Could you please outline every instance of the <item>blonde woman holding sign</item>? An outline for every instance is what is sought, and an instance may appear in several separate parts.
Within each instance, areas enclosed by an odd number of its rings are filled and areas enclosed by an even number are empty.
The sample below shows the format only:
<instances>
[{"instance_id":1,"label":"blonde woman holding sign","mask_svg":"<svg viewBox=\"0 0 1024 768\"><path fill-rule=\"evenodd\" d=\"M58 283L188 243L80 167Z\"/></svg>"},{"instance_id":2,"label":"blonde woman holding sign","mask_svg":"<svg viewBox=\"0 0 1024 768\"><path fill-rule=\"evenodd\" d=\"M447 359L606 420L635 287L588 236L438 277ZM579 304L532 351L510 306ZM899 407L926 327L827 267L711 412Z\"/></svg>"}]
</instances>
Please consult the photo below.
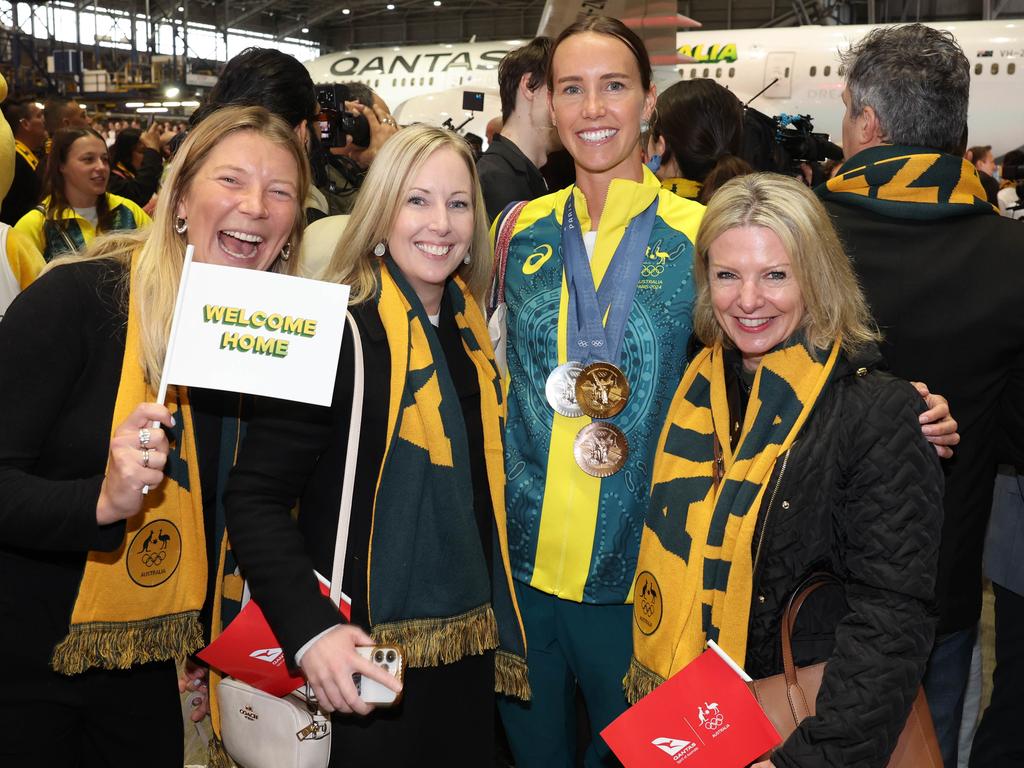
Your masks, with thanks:
<instances>
[{"instance_id":1,"label":"blonde woman holding sign","mask_svg":"<svg viewBox=\"0 0 1024 768\"><path fill-rule=\"evenodd\" d=\"M260 108L224 108L198 127L179 150L150 229L96 239L82 255L60 260L13 303L0 329L0 502L0 625L7 628L0 640L6 671L0 695L0 759L3 764L181 767L183 736L174 662L204 644L200 613L206 600L219 464L231 460L240 397L172 388L166 406L154 404L186 245L195 245L195 261L291 272L303 222L301 207L310 178L302 147L287 124ZM130 722L116 712L129 706Z\"/></svg>"}]
</instances>

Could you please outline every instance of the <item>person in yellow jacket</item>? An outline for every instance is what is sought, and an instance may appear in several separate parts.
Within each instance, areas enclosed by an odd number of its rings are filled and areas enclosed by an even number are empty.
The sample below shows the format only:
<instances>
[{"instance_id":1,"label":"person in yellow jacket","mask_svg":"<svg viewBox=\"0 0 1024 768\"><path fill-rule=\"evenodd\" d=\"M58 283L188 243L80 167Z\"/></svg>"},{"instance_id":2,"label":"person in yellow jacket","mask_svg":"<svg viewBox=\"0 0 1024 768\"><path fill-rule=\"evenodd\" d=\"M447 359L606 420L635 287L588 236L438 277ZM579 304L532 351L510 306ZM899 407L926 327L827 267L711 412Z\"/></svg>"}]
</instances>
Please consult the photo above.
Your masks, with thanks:
<instances>
[{"instance_id":1,"label":"person in yellow jacket","mask_svg":"<svg viewBox=\"0 0 1024 768\"><path fill-rule=\"evenodd\" d=\"M134 202L106 192L110 171L107 147L101 136L89 127L59 130L54 137L44 180L45 196L41 204L22 217L15 225L15 229L29 238L47 262L63 254L81 251L98 233L139 228L150 223L150 217Z\"/></svg>"},{"instance_id":2,"label":"person in yellow jacket","mask_svg":"<svg viewBox=\"0 0 1024 768\"><path fill-rule=\"evenodd\" d=\"M44 265L41 255L29 239L12 230L9 225L0 223L0 251L6 255L6 260L0 260L0 321L6 312L7 308L16 295L30 284L38 275ZM13 181L15 164L15 141L10 125L5 121L0 119L0 201L7 194ZM0 102L4 101L7 95L7 83L0 75Z\"/></svg>"}]
</instances>

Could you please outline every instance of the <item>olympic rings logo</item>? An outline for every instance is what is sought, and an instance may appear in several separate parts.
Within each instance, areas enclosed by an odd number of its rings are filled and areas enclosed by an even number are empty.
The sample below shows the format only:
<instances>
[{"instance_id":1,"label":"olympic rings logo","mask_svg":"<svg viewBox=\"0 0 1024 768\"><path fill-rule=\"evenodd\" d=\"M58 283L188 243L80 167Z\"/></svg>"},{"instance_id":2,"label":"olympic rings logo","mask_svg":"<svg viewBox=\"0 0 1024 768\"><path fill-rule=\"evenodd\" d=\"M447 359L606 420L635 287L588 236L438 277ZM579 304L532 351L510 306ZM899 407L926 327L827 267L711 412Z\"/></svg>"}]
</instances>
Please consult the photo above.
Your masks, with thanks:
<instances>
[{"instance_id":1,"label":"olympic rings logo","mask_svg":"<svg viewBox=\"0 0 1024 768\"><path fill-rule=\"evenodd\" d=\"M166 557L166 552L162 551L154 553L143 553L140 558L146 567L155 567L160 565Z\"/></svg>"},{"instance_id":2,"label":"olympic rings logo","mask_svg":"<svg viewBox=\"0 0 1024 768\"><path fill-rule=\"evenodd\" d=\"M641 277L657 277L664 273L664 265L660 263L656 264L644 264L641 268L640 273Z\"/></svg>"},{"instance_id":3,"label":"olympic rings logo","mask_svg":"<svg viewBox=\"0 0 1024 768\"><path fill-rule=\"evenodd\" d=\"M706 720L703 724L704 727L709 730L714 730L720 727L724 721L724 717L720 713L714 715Z\"/></svg>"}]
</instances>

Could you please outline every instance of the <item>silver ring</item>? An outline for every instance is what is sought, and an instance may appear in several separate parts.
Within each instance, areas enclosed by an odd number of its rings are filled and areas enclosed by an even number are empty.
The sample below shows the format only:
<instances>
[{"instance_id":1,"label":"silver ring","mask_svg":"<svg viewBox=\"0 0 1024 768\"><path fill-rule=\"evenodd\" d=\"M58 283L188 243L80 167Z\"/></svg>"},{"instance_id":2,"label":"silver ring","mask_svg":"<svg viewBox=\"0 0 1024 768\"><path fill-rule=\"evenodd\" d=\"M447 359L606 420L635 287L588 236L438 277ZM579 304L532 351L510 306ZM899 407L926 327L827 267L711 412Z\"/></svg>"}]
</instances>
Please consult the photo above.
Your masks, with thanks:
<instances>
[{"instance_id":1,"label":"silver ring","mask_svg":"<svg viewBox=\"0 0 1024 768\"><path fill-rule=\"evenodd\" d=\"M380 122L385 125L396 125L396 124L395 120L389 117L384 117L386 118L382 118Z\"/></svg>"},{"instance_id":2,"label":"silver ring","mask_svg":"<svg viewBox=\"0 0 1024 768\"><path fill-rule=\"evenodd\" d=\"M145 447L150 443L151 437L151 431L147 428L144 427L139 429L139 433L138 438L140 446Z\"/></svg>"},{"instance_id":3,"label":"silver ring","mask_svg":"<svg viewBox=\"0 0 1024 768\"><path fill-rule=\"evenodd\" d=\"M150 461L150 449L144 448L141 453L142 453L142 464L144 468L148 468Z\"/></svg>"}]
</instances>

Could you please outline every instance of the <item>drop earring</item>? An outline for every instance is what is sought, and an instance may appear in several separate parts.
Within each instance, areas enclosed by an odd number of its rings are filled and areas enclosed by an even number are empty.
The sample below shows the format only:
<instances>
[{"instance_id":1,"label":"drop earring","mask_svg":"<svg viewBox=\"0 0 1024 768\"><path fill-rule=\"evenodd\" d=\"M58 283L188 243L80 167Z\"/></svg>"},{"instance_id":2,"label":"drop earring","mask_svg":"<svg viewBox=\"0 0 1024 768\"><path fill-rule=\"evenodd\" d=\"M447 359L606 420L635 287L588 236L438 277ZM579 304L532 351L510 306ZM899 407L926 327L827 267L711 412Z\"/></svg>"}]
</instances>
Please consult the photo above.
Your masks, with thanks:
<instances>
[{"instance_id":1,"label":"drop earring","mask_svg":"<svg viewBox=\"0 0 1024 768\"><path fill-rule=\"evenodd\" d=\"M292 246L291 247L291 243L286 243L282 248L280 253L280 257L283 261L287 261L290 259Z\"/></svg>"},{"instance_id":2,"label":"drop earring","mask_svg":"<svg viewBox=\"0 0 1024 768\"><path fill-rule=\"evenodd\" d=\"M174 228L175 232L179 234L184 234L187 230L188 226L186 218L180 217L176 217L174 224Z\"/></svg>"},{"instance_id":3,"label":"drop earring","mask_svg":"<svg viewBox=\"0 0 1024 768\"><path fill-rule=\"evenodd\" d=\"M384 256L386 252L386 245L384 241L381 241L376 244L373 249L373 253L376 257L380 258Z\"/></svg>"}]
</instances>

